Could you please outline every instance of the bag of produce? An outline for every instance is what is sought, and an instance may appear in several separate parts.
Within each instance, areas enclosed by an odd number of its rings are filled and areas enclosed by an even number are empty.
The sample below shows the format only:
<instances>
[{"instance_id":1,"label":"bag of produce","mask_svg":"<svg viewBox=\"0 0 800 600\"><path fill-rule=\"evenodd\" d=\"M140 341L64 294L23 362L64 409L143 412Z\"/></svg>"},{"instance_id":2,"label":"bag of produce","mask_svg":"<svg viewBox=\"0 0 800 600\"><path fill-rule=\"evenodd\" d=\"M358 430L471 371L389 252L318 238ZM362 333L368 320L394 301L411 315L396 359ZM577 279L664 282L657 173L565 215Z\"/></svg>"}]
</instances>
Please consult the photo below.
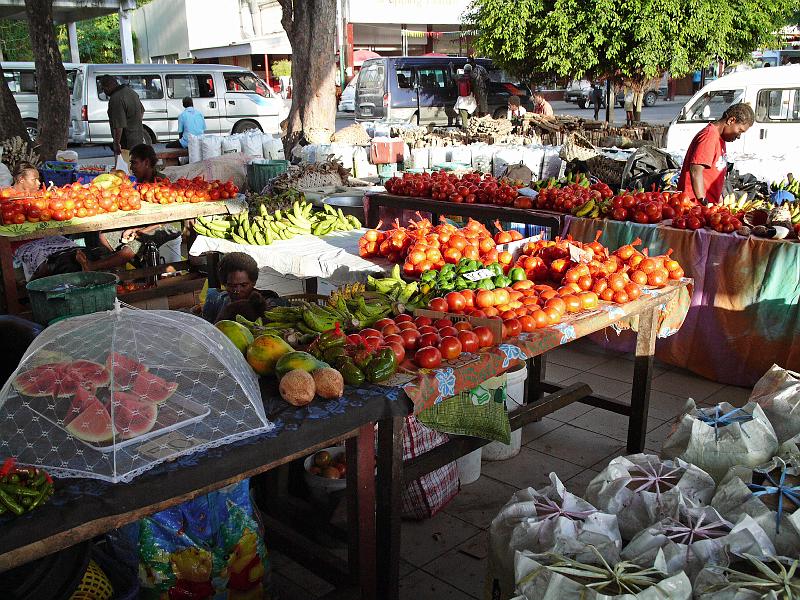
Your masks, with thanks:
<instances>
[{"instance_id":1,"label":"bag of produce","mask_svg":"<svg viewBox=\"0 0 800 600\"><path fill-rule=\"evenodd\" d=\"M301 160L303 164L311 164L316 162L317 145L313 144L309 144L302 147L301 154Z\"/></svg>"},{"instance_id":2,"label":"bag of produce","mask_svg":"<svg viewBox=\"0 0 800 600\"><path fill-rule=\"evenodd\" d=\"M774 428L779 443L783 443L796 436L800 435L800 374L782 368L774 364L755 385L750 397L750 401L758 403Z\"/></svg>"},{"instance_id":3,"label":"bag of produce","mask_svg":"<svg viewBox=\"0 0 800 600\"><path fill-rule=\"evenodd\" d=\"M202 136L196 136L192 134L189 134L188 145L188 157L189 163L194 163L202 160Z\"/></svg>"},{"instance_id":4,"label":"bag of produce","mask_svg":"<svg viewBox=\"0 0 800 600\"><path fill-rule=\"evenodd\" d=\"M737 465L754 466L770 460L779 445L773 428L759 405L750 401L743 408L736 408L725 402L711 408L698 408L690 398L684 414L663 445L661 455L668 458L679 458L693 464L706 471L718 482L724 478L730 467Z\"/></svg>"},{"instance_id":5,"label":"bag of produce","mask_svg":"<svg viewBox=\"0 0 800 600\"><path fill-rule=\"evenodd\" d=\"M544 157L544 149L540 146L525 146L522 150L522 164L526 166L531 170L533 181L537 181L541 179L542 169L542 165Z\"/></svg>"},{"instance_id":6,"label":"bag of produce","mask_svg":"<svg viewBox=\"0 0 800 600\"><path fill-rule=\"evenodd\" d=\"M680 506L696 507L709 504L716 487L711 477L699 468L680 459L663 461L654 455L637 454L613 459L606 468L591 481L586 490L586 500L601 511L616 515L623 540L630 540L643 529L668 517L676 517Z\"/></svg>"},{"instance_id":7,"label":"bag of produce","mask_svg":"<svg viewBox=\"0 0 800 600\"><path fill-rule=\"evenodd\" d=\"M343 167L347 169L353 169L353 157L354 149L352 145L341 143L333 143L330 147L329 154L335 159L342 163Z\"/></svg>"},{"instance_id":8,"label":"bag of produce","mask_svg":"<svg viewBox=\"0 0 800 600\"><path fill-rule=\"evenodd\" d=\"M558 554L535 554L527 552L517 552L515 562L515 575L518 595L515 600L692 600L692 586L686 574L680 573L670 576L662 553L658 551L652 566L645 567L629 562L608 563L598 552L595 561L590 563L578 561Z\"/></svg>"},{"instance_id":9,"label":"bag of produce","mask_svg":"<svg viewBox=\"0 0 800 600\"><path fill-rule=\"evenodd\" d=\"M251 131L244 133L241 138L241 151L246 154L254 158L264 158L262 139L262 133L257 130L251 130Z\"/></svg>"},{"instance_id":10,"label":"bag of produce","mask_svg":"<svg viewBox=\"0 0 800 600\"><path fill-rule=\"evenodd\" d=\"M405 165L407 169L427 169L430 167L429 158L429 148L416 148L410 150L410 157L409 162Z\"/></svg>"},{"instance_id":11,"label":"bag of produce","mask_svg":"<svg viewBox=\"0 0 800 600\"><path fill-rule=\"evenodd\" d=\"M270 160L285 160L285 152L281 138L265 137L269 134L262 134L262 146L264 158Z\"/></svg>"},{"instance_id":12,"label":"bag of produce","mask_svg":"<svg viewBox=\"0 0 800 600\"><path fill-rule=\"evenodd\" d=\"M462 145L463 146L453 146L451 149L450 162L458 163L469 167L472 163L472 153L470 147Z\"/></svg>"},{"instance_id":13,"label":"bag of produce","mask_svg":"<svg viewBox=\"0 0 800 600\"><path fill-rule=\"evenodd\" d=\"M430 168L434 168L447 162L447 147L431 147L429 150L429 162Z\"/></svg>"},{"instance_id":14,"label":"bag of produce","mask_svg":"<svg viewBox=\"0 0 800 600\"><path fill-rule=\"evenodd\" d=\"M131 526L134 539L138 541L140 582L142 586L141 597L220 600L238 598L262 598L269 585L270 568L265 545L249 494L249 480L244 480L147 517Z\"/></svg>"},{"instance_id":15,"label":"bag of produce","mask_svg":"<svg viewBox=\"0 0 800 600\"><path fill-rule=\"evenodd\" d=\"M241 136L239 135L230 135L222 138L221 145L221 154L241 153L242 149Z\"/></svg>"},{"instance_id":16,"label":"bag of produce","mask_svg":"<svg viewBox=\"0 0 800 600\"><path fill-rule=\"evenodd\" d=\"M737 520L746 514L752 517L767 533L779 554L794 556L800 555L800 457L795 456L787 459L776 457L770 461L751 469L746 467L734 467L720 484L711 502L713 506L725 517L731 520Z\"/></svg>"},{"instance_id":17,"label":"bag of produce","mask_svg":"<svg viewBox=\"0 0 800 600\"><path fill-rule=\"evenodd\" d=\"M528 551L536 553L554 552L582 561L592 561L596 555L587 546L593 546L610 563L618 561L621 542L616 516L602 513L587 502L568 492L554 472L548 476L553 484L540 490L529 488L516 492L493 520L490 528L489 553L484 594L485 600L506 600L514 595L514 560L516 551Z\"/></svg>"},{"instance_id":18,"label":"bag of produce","mask_svg":"<svg viewBox=\"0 0 800 600\"><path fill-rule=\"evenodd\" d=\"M266 418L257 379L238 347L218 329L201 318L177 311L116 309L74 317L54 323L36 337L0 394L0 434L7 455L15 456L20 463L41 466L56 477L78 477L125 483L160 463L267 432L274 427Z\"/></svg>"},{"instance_id":19,"label":"bag of produce","mask_svg":"<svg viewBox=\"0 0 800 600\"><path fill-rule=\"evenodd\" d=\"M775 553L774 547L766 533L751 517L744 515L734 524L722 518L714 508L708 506L699 508L681 507L676 518L667 518L645 529L635 536L622 553L622 559L642 565L652 564L658 551L663 551L669 573L686 572L692 582L703 567L708 564L722 564L726 557L726 549L739 553L745 552L759 556L769 556Z\"/></svg>"},{"instance_id":20,"label":"bag of produce","mask_svg":"<svg viewBox=\"0 0 800 600\"><path fill-rule=\"evenodd\" d=\"M789 600L800 597L800 559L795 555L791 557L780 556L764 558L747 554L739 555L731 554L724 565L710 565L703 569L697 577L694 586L694 600Z\"/></svg>"},{"instance_id":21,"label":"bag of produce","mask_svg":"<svg viewBox=\"0 0 800 600\"><path fill-rule=\"evenodd\" d=\"M546 179L552 177L560 178L563 162L559 155L561 146L543 146L543 157L541 179Z\"/></svg>"},{"instance_id":22,"label":"bag of produce","mask_svg":"<svg viewBox=\"0 0 800 600\"><path fill-rule=\"evenodd\" d=\"M221 156L222 152L222 138L217 135L203 135L201 139L201 155L203 160L205 160Z\"/></svg>"},{"instance_id":23,"label":"bag of produce","mask_svg":"<svg viewBox=\"0 0 800 600\"><path fill-rule=\"evenodd\" d=\"M505 172L508 166L518 164L522 161L523 155L521 147L513 146L507 146L499 150L494 154L493 159L492 174L496 177L501 177Z\"/></svg>"},{"instance_id":24,"label":"bag of produce","mask_svg":"<svg viewBox=\"0 0 800 600\"><path fill-rule=\"evenodd\" d=\"M317 163L322 163L326 162L329 158L331 154L331 144L315 144L315 154L312 162Z\"/></svg>"},{"instance_id":25,"label":"bag of produce","mask_svg":"<svg viewBox=\"0 0 800 600\"><path fill-rule=\"evenodd\" d=\"M474 143L470 145L472 157L472 168L480 173L491 173L492 169L492 159L494 152L494 147L482 142L478 143Z\"/></svg>"}]
</instances>

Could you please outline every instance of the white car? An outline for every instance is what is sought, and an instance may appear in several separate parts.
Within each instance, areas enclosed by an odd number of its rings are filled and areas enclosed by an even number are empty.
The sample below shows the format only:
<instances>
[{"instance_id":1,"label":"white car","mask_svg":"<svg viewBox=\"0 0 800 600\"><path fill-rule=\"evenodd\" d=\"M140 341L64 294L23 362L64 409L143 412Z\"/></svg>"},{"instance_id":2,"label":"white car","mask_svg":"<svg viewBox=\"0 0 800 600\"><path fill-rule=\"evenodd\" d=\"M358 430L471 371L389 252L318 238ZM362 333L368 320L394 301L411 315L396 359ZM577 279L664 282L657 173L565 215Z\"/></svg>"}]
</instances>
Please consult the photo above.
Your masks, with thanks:
<instances>
[{"instance_id":1,"label":"white car","mask_svg":"<svg viewBox=\"0 0 800 600\"><path fill-rule=\"evenodd\" d=\"M338 106L338 111L343 112L355 112L355 88L357 80L357 75L349 82L343 91Z\"/></svg>"}]
</instances>

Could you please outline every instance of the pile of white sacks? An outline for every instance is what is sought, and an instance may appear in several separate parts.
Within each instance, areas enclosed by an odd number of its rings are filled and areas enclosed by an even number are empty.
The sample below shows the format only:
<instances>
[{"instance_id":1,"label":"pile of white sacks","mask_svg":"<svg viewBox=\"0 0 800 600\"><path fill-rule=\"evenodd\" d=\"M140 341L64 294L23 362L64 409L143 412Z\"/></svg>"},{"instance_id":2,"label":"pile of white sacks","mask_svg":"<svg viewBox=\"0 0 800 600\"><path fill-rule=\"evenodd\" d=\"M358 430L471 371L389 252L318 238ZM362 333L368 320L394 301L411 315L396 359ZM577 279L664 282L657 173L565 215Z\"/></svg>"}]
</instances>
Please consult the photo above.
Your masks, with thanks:
<instances>
[{"instance_id":1,"label":"pile of white sacks","mask_svg":"<svg viewBox=\"0 0 800 600\"><path fill-rule=\"evenodd\" d=\"M279 160L285 159L284 148L279 134L263 133L257 130L252 130L239 134L228 135L208 134L200 136L190 135L188 148L189 158L189 164L229 154L238 153L244 154L256 159Z\"/></svg>"},{"instance_id":2,"label":"pile of white sacks","mask_svg":"<svg viewBox=\"0 0 800 600\"><path fill-rule=\"evenodd\" d=\"M800 582L800 376L774 365L755 386L748 403L740 409L724 402L714 407L698 407L689 399L684 414L677 419L659 455L640 454L615 458L589 484L583 498L570 493L554 473L550 474L551 485L538 490L529 488L516 492L492 522L487 576L484 592L485 600L641 600L749 600L797 597Z\"/></svg>"}]
</instances>

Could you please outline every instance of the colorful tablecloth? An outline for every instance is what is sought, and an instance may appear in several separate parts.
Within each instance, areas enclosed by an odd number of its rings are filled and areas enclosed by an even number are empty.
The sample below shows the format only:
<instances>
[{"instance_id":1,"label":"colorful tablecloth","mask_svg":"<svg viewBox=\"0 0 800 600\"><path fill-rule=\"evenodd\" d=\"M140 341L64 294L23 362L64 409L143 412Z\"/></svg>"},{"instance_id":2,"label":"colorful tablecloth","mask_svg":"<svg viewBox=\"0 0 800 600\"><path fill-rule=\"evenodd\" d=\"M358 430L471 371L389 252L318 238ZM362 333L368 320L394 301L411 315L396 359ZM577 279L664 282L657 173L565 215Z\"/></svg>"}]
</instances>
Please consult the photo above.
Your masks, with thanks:
<instances>
[{"instance_id":1,"label":"colorful tablecloth","mask_svg":"<svg viewBox=\"0 0 800 600\"><path fill-rule=\"evenodd\" d=\"M673 336L657 344L657 357L667 363L688 369L704 377L726 384L751 386L774 364L800 371L800 243L768 240L716 233L708 230L689 231L660 226L567 217L565 231L578 240L591 241L598 230L604 230L600 242L613 249L640 237L652 255L665 253L670 247L674 249L673 257L681 263L687 276L694 278L694 294L683 327ZM594 335L592 339L608 347L630 351L633 343L632 336L623 336L605 339Z\"/></svg>"},{"instance_id":2,"label":"colorful tablecloth","mask_svg":"<svg viewBox=\"0 0 800 600\"><path fill-rule=\"evenodd\" d=\"M462 391L470 389L529 358L539 355L581 337L597 332L612 337L605 328L618 332L629 330L638 331L639 314L653 305L659 309L658 337L673 336L680 328L691 304L692 286L690 279L682 282L674 282L661 289L646 289L641 298L625 305L602 303L598 310L569 316L558 325L523 334L496 347L492 347L477 354L463 354L456 360L436 370L423 369L399 373L386 384L402 388L413 403L416 414ZM412 367L408 362L404 366Z\"/></svg>"}]
</instances>

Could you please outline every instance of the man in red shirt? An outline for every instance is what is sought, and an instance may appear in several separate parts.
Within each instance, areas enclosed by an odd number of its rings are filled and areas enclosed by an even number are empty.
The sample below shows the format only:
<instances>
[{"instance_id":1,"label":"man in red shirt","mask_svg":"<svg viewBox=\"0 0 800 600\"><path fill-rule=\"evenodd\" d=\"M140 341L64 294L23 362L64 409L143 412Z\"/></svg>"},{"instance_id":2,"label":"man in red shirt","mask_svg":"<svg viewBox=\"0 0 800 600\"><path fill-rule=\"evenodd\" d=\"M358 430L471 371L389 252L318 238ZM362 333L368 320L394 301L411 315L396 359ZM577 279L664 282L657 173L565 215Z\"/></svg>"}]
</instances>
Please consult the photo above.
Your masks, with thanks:
<instances>
[{"instance_id":1,"label":"man in red shirt","mask_svg":"<svg viewBox=\"0 0 800 600\"><path fill-rule=\"evenodd\" d=\"M717 203L721 197L727 170L726 142L734 142L753 125L755 116L753 110L748 104L739 103L731 106L725 111L720 119L708 125L694 137L685 156L678 183L678 189L684 192L689 198L696 199L702 204Z\"/></svg>"}]
</instances>

